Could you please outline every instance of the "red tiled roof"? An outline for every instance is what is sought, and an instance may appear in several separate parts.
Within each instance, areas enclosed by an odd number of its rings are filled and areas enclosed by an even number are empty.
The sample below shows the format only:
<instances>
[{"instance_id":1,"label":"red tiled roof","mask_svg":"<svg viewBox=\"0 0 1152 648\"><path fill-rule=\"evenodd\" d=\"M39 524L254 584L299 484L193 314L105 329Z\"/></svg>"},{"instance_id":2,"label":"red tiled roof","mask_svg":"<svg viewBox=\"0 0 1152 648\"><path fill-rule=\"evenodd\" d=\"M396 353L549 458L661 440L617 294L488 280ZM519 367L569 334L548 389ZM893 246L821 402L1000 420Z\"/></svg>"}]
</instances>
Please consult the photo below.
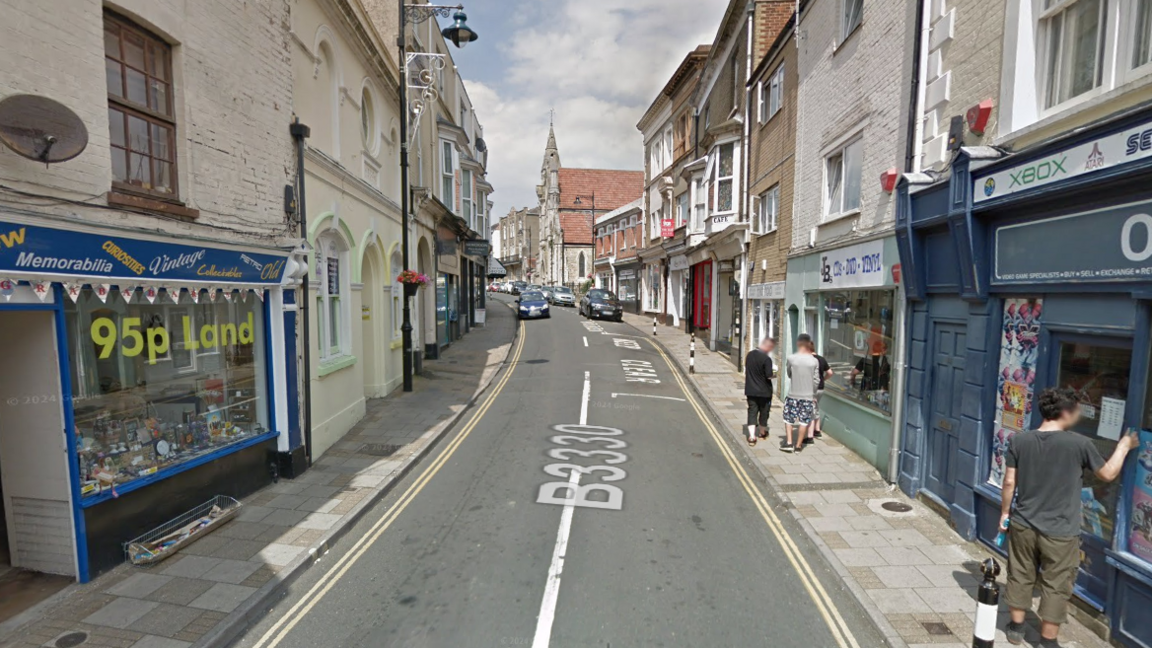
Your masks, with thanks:
<instances>
[{"instance_id":1,"label":"red tiled roof","mask_svg":"<svg viewBox=\"0 0 1152 648\"><path fill-rule=\"evenodd\" d=\"M612 211L639 198L643 191L644 173L640 171L562 168L557 172L560 187L559 216L566 243L592 245L593 219L591 196L595 195L595 211L597 215ZM578 195L581 199L580 205L575 202Z\"/></svg>"}]
</instances>

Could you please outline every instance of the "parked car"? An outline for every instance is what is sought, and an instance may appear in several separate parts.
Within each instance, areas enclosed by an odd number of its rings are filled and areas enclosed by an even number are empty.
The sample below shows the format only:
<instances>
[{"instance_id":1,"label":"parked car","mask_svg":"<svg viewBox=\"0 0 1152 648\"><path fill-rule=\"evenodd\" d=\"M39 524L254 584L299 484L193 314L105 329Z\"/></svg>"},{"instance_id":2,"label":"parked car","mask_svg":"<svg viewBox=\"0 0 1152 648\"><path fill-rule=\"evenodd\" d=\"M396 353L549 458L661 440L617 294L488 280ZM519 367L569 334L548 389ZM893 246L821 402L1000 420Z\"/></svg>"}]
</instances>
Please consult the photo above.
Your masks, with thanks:
<instances>
[{"instance_id":1,"label":"parked car","mask_svg":"<svg viewBox=\"0 0 1152 648\"><path fill-rule=\"evenodd\" d=\"M558 286L553 288L549 300L553 305L566 306L575 307L576 303L575 296L571 289L564 286Z\"/></svg>"},{"instance_id":2,"label":"parked car","mask_svg":"<svg viewBox=\"0 0 1152 648\"><path fill-rule=\"evenodd\" d=\"M488 292L500 292L502 289L502 284L499 282L491 282L487 288Z\"/></svg>"},{"instance_id":3,"label":"parked car","mask_svg":"<svg viewBox=\"0 0 1152 648\"><path fill-rule=\"evenodd\" d=\"M552 300L552 293L555 289L555 286L542 286L540 290L543 294L546 300L548 300L550 304Z\"/></svg>"},{"instance_id":4,"label":"parked car","mask_svg":"<svg viewBox=\"0 0 1152 648\"><path fill-rule=\"evenodd\" d=\"M515 295L519 295L523 292L527 290L529 286L526 282L520 281L513 281L512 284L511 294Z\"/></svg>"},{"instance_id":5,"label":"parked car","mask_svg":"<svg viewBox=\"0 0 1152 648\"><path fill-rule=\"evenodd\" d=\"M550 318L550 311L548 302L540 291L535 291L529 290L522 293L517 300L518 306L518 319L539 318Z\"/></svg>"},{"instance_id":6,"label":"parked car","mask_svg":"<svg viewBox=\"0 0 1152 648\"><path fill-rule=\"evenodd\" d=\"M543 287L539 284L529 283L526 287L521 290L542 292Z\"/></svg>"},{"instance_id":7,"label":"parked car","mask_svg":"<svg viewBox=\"0 0 1152 648\"><path fill-rule=\"evenodd\" d=\"M612 291L601 289L593 289L588 292L581 301L579 312L586 317L591 318L612 319L618 322L622 321L623 313L620 302L617 297Z\"/></svg>"}]
</instances>

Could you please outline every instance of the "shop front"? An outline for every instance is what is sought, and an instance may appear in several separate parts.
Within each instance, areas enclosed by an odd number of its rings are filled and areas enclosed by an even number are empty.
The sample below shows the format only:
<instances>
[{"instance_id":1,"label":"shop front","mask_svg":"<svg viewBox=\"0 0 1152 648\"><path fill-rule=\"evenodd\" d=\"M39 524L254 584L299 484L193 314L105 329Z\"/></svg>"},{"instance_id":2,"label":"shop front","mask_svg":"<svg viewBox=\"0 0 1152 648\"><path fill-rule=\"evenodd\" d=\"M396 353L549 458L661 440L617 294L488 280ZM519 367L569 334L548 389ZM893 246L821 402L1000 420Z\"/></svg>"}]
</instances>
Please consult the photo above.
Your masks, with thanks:
<instances>
[{"instance_id":1,"label":"shop front","mask_svg":"<svg viewBox=\"0 0 1152 648\"><path fill-rule=\"evenodd\" d=\"M749 333L748 348L756 348L764 338L775 338L779 343L772 357L778 370L783 367L782 363L785 347L781 342L784 338L782 317L785 294L785 281L749 285L746 291L746 295L749 306ZM775 386L779 395L783 397L783 380L777 380Z\"/></svg>"},{"instance_id":2,"label":"shop front","mask_svg":"<svg viewBox=\"0 0 1152 648\"><path fill-rule=\"evenodd\" d=\"M642 266L637 258L616 265L616 292L622 307L625 311L636 314L640 314L642 305L640 294Z\"/></svg>"},{"instance_id":3,"label":"shop front","mask_svg":"<svg viewBox=\"0 0 1152 648\"><path fill-rule=\"evenodd\" d=\"M705 340L709 339L708 334L711 328L714 272L714 263L710 260L703 260L692 265L688 271L690 283L687 290L688 302L686 310L688 320L690 325L689 332L697 332L699 337Z\"/></svg>"},{"instance_id":4,"label":"shop front","mask_svg":"<svg viewBox=\"0 0 1152 648\"><path fill-rule=\"evenodd\" d=\"M295 365L287 366L285 358L295 358L294 309L290 307L294 293L281 289L281 281L299 266L285 250L229 248L135 232L102 230L84 224L0 215L0 335L9 342L10 356L0 377L0 472L4 502L0 531L10 540L12 566L73 576L82 582L126 560L122 544L219 495L240 498L269 483L278 470L280 455L300 446Z\"/></svg>"},{"instance_id":5,"label":"shop front","mask_svg":"<svg viewBox=\"0 0 1152 648\"><path fill-rule=\"evenodd\" d=\"M1084 418L1073 432L1089 438L1107 458L1126 429L1140 429L1141 449L1131 454L1121 479L1110 484L1087 478L1082 495L1081 564L1075 588L1077 597L1109 620L1113 638L1132 646L1152 646L1152 493L1152 382L1149 378L1152 334L1152 205L1146 189L1152 176L1152 154L1139 143L1152 129L1147 112L1079 136L1056 147L990 161L985 150L961 151L948 184L901 188L897 219L911 313L907 422L899 484L908 493L923 492L947 505L957 530L1001 552L995 544L1005 452L1013 435L1041 423L1035 404L1038 393L1051 386L1070 387L1078 393Z\"/></svg>"},{"instance_id":6,"label":"shop front","mask_svg":"<svg viewBox=\"0 0 1152 648\"><path fill-rule=\"evenodd\" d=\"M683 252L684 245L680 245L679 254L670 253L668 261L668 276L666 292L666 299L667 325L685 329L686 307L686 295L690 268L687 257Z\"/></svg>"},{"instance_id":7,"label":"shop front","mask_svg":"<svg viewBox=\"0 0 1152 648\"><path fill-rule=\"evenodd\" d=\"M824 432L842 442L884 474L891 463L894 400L891 395L897 381L898 335L903 309L898 298L893 266L898 260L894 237L885 237L821 251L789 259L784 304L790 336L785 343L788 353L795 349L796 334L806 333L812 336L818 352L827 359L835 373L827 382L821 405Z\"/></svg>"},{"instance_id":8,"label":"shop front","mask_svg":"<svg viewBox=\"0 0 1152 648\"><path fill-rule=\"evenodd\" d=\"M428 358L438 358L441 350L460 338L463 331L461 319L461 304L467 305L467 289L457 232L448 225L441 225L437 228L436 249L435 309L436 333L436 343L429 348Z\"/></svg>"}]
</instances>

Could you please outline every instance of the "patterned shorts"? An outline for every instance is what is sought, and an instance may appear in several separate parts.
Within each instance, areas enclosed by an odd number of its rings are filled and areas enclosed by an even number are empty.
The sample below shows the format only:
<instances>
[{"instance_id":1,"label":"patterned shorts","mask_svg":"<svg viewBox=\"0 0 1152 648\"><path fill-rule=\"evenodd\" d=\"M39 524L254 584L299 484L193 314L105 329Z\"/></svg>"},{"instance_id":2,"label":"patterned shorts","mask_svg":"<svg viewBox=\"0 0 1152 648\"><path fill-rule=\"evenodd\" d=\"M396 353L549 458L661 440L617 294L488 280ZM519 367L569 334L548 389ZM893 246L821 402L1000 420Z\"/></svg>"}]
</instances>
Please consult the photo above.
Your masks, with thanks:
<instances>
[{"instance_id":1,"label":"patterned shorts","mask_svg":"<svg viewBox=\"0 0 1152 648\"><path fill-rule=\"evenodd\" d=\"M790 425L807 425L813 422L815 418L816 405L814 401L790 398L786 398L783 409L783 420Z\"/></svg>"}]
</instances>

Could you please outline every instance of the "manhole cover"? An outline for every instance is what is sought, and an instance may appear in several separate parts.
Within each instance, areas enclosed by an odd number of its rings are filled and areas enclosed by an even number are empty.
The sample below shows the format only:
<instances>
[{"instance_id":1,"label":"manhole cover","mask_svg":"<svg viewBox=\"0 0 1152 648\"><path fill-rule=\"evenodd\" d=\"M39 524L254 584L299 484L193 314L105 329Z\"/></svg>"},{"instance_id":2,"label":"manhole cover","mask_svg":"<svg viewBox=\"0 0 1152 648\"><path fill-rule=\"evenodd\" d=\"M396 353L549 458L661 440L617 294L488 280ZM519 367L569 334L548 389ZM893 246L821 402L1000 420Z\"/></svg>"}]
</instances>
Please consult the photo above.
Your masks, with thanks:
<instances>
[{"instance_id":1,"label":"manhole cover","mask_svg":"<svg viewBox=\"0 0 1152 648\"><path fill-rule=\"evenodd\" d=\"M922 622L921 624L930 635L939 636L952 635L953 633L945 623L939 622Z\"/></svg>"},{"instance_id":2,"label":"manhole cover","mask_svg":"<svg viewBox=\"0 0 1152 648\"><path fill-rule=\"evenodd\" d=\"M386 444L366 444L360 448L359 453L375 456L386 457L393 455L401 449L402 445Z\"/></svg>"},{"instance_id":3,"label":"manhole cover","mask_svg":"<svg viewBox=\"0 0 1152 648\"><path fill-rule=\"evenodd\" d=\"M907 503L896 501L888 501L881 504L882 508L888 511L902 513L910 512L914 509Z\"/></svg>"},{"instance_id":4,"label":"manhole cover","mask_svg":"<svg viewBox=\"0 0 1152 648\"><path fill-rule=\"evenodd\" d=\"M58 637L53 645L57 648L73 648L86 642L88 638L87 632L71 632Z\"/></svg>"}]
</instances>

